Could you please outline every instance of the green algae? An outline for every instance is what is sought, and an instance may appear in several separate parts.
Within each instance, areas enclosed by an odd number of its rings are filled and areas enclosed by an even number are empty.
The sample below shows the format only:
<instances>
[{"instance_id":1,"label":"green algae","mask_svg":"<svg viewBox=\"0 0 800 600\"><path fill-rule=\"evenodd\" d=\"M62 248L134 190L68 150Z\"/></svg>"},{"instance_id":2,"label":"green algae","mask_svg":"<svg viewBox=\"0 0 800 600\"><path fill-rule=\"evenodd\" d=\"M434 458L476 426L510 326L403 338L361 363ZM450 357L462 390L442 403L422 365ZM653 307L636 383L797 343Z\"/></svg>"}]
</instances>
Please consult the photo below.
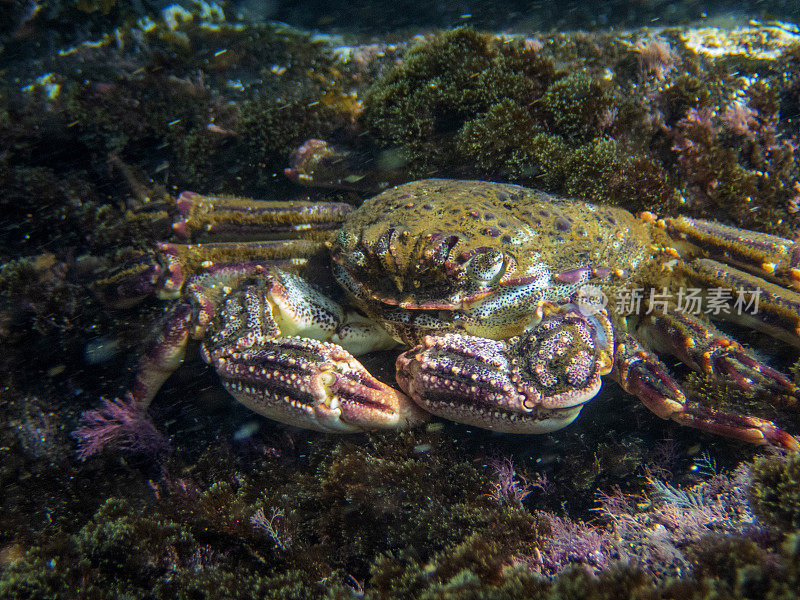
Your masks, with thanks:
<instances>
[{"instance_id":1,"label":"green algae","mask_svg":"<svg viewBox=\"0 0 800 600\"><path fill-rule=\"evenodd\" d=\"M495 105L508 100L522 106L535 102L554 77L554 66L550 61L526 50L521 40L510 40L506 43L468 28L460 28L437 34L411 48L406 54L402 64L388 72L384 78L372 86L365 94L363 120L366 127L377 140L388 145L400 145L409 157L412 175L433 172L453 163L458 158L453 138L466 123L485 114Z\"/></svg>"},{"instance_id":2,"label":"green algae","mask_svg":"<svg viewBox=\"0 0 800 600\"><path fill-rule=\"evenodd\" d=\"M748 490L750 499L756 514L766 522L770 523L784 531L800 530L800 457L796 453L783 457L759 457L753 464L753 480Z\"/></svg>"},{"instance_id":3,"label":"green algae","mask_svg":"<svg viewBox=\"0 0 800 600\"><path fill-rule=\"evenodd\" d=\"M492 501L486 472L461 456L445 431L375 435L359 442L319 438L303 462L288 462L277 453L247 462L223 449L206 450L189 472L173 459L167 467L172 474L139 498L112 497L102 502L86 523L58 522L0 574L0 598L106 598L147 594L156 598L248 598L351 598L363 593L365 598L523 598L554 600L558 598L710 598L709 584L716 594L733 593L742 598L779 599L799 576L795 536L788 536L780 552L772 553L749 541L711 534L691 548L697 574L678 581L654 582L651 575L633 566L615 565L596 574L585 568L568 569L551 580L526 567L550 531L526 508ZM259 509L280 508L280 523L272 519L267 530L252 518ZM206 482L226 476L203 489ZM232 465L237 477L229 479Z\"/></svg>"},{"instance_id":4,"label":"green algae","mask_svg":"<svg viewBox=\"0 0 800 600\"><path fill-rule=\"evenodd\" d=\"M409 50L403 63L372 86L365 95L363 123L381 143L400 146L409 158L411 177L436 173L457 176L478 174L492 179L497 177L592 201L666 210L672 197L665 172L651 159L627 152L605 133L620 112L632 119L639 115L620 91L584 73L557 72L552 56L520 40L499 40L467 29L458 29L425 39ZM653 190L643 198L637 200L634 189ZM649 169L637 169L640 163L654 165Z\"/></svg>"},{"instance_id":5,"label":"green algae","mask_svg":"<svg viewBox=\"0 0 800 600\"><path fill-rule=\"evenodd\" d=\"M552 125L552 131L570 140L578 142L586 142L600 135L602 128L600 120L604 113L612 108L612 103L601 84L583 73L572 73L554 82L547 89L539 102L546 116L546 122Z\"/></svg>"},{"instance_id":6,"label":"green algae","mask_svg":"<svg viewBox=\"0 0 800 600\"><path fill-rule=\"evenodd\" d=\"M505 99L490 107L486 113L464 124L456 136L455 142L463 155L481 176L489 177L499 175L515 180L535 176L535 170L549 172L536 164L543 162L547 153L537 150L531 138L537 134L538 126L530 113L524 108L511 99Z\"/></svg>"},{"instance_id":7,"label":"green algae","mask_svg":"<svg viewBox=\"0 0 800 600\"><path fill-rule=\"evenodd\" d=\"M346 573L362 581L376 557L388 550L425 559L445 550L455 570L457 563L475 566L479 560L498 569L509 552L526 550L537 533L532 515L520 508L500 505L489 499L485 477L465 460L456 457L436 435L427 439L434 450L419 454L419 434L405 433L371 439L368 444L354 445L345 440L315 448L309 465L282 467L277 459L268 460L239 478L238 484L218 481L200 493L175 491L162 501L151 497L147 508L122 498L109 498L75 534L54 530L51 538L29 550L0 580L0 598L20 597L33 590L42 597L66 597L71 588L93 598L156 589L156 597L168 597L169 590L191 597L191 590L210 586L213 574L221 583L219 598L234 584L233 573L246 572L236 593L242 597L283 583L289 593L332 594ZM268 531L255 525L252 516L265 507L281 507L285 522ZM208 453L193 476L201 478L206 469L224 468L218 452ZM323 587L315 583L323 579L329 582ZM486 553L492 547L494 559Z\"/></svg>"},{"instance_id":8,"label":"green algae","mask_svg":"<svg viewBox=\"0 0 800 600\"><path fill-rule=\"evenodd\" d=\"M790 222L785 213L794 181L792 149L775 137L780 93L786 94L792 83L776 84L771 63L759 63L764 77L748 82L735 102L729 89L742 87L741 66L733 59L712 64L704 57L696 56L667 32L675 47L662 40L666 62L655 67L631 59L646 46L633 46L627 55L601 35L585 40L586 55L575 51L576 46L554 36L550 44L493 38L466 28L429 36L409 49L403 63L390 70L367 91L362 121L369 131L382 144L400 147L410 159L410 177L434 174L501 178L596 202L612 202L631 209L716 215L721 209L742 225L785 233ZM753 112L752 131L734 132L737 105ZM516 66L517 56L529 56L528 72ZM572 70L556 70L555 64L570 66ZM683 68L674 70L670 61Z\"/></svg>"}]
</instances>

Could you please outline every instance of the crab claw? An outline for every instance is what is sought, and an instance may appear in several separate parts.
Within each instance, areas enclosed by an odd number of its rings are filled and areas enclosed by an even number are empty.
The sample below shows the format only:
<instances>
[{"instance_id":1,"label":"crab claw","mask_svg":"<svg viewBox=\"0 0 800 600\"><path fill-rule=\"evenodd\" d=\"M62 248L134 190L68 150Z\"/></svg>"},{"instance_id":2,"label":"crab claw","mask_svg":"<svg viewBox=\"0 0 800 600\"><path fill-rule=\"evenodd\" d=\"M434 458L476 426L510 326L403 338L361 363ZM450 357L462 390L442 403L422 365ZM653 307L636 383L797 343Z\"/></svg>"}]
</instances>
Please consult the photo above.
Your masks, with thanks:
<instances>
[{"instance_id":1,"label":"crab claw","mask_svg":"<svg viewBox=\"0 0 800 600\"><path fill-rule=\"evenodd\" d=\"M246 349L227 346L204 356L215 366L225 388L239 401L252 410L269 418L300 427L330 432L348 433L376 429L406 428L425 421L427 415L405 395L371 376L355 358L338 345L300 337L279 337Z\"/></svg>"},{"instance_id":2,"label":"crab claw","mask_svg":"<svg viewBox=\"0 0 800 600\"><path fill-rule=\"evenodd\" d=\"M587 318L573 311L546 315L538 326L506 342L458 334L449 334L439 337L426 336L422 344L401 355L397 360L398 380L401 388L429 412L448 419L493 430L514 433L545 433L565 427L577 417L583 404L595 396L601 387L601 376L609 371L611 362L608 353L607 333L597 317Z\"/></svg>"},{"instance_id":3,"label":"crab claw","mask_svg":"<svg viewBox=\"0 0 800 600\"><path fill-rule=\"evenodd\" d=\"M95 293L103 303L117 309L123 309L132 307L150 295L155 295L163 299L174 299L178 297L185 278L185 274L175 246L171 244L158 244L159 254L141 253L112 268L94 283Z\"/></svg>"}]
</instances>

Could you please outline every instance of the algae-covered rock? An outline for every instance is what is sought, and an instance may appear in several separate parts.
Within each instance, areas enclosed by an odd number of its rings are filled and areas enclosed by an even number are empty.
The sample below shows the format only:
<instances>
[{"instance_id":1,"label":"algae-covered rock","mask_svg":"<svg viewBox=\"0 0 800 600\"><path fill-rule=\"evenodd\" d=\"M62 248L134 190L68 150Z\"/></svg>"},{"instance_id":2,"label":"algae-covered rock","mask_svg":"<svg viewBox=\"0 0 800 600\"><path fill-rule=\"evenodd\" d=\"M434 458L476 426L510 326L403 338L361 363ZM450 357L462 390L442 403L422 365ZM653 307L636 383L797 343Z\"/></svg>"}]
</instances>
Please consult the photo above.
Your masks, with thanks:
<instances>
[{"instance_id":1,"label":"algae-covered rock","mask_svg":"<svg viewBox=\"0 0 800 600\"><path fill-rule=\"evenodd\" d=\"M419 42L406 53L401 64L390 71L369 89L364 99L363 121L367 129L382 143L402 146L409 156L412 174L450 167L458 158L453 139L466 123L483 116L499 103L509 101L525 107L537 100L554 78L555 72L552 62L525 46L522 40L503 40L465 27L438 34Z\"/></svg>"},{"instance_id":2,"label":"algae-covered rock","mask_svg":"<svg viewBox=\"0 0 800 600\"><path fill-rule=\"evenodd\" d=\"M793 453L784 457L759 457L755 462L752 470L753 478L748 490L753 509L759 518L785 531L800 530L800 455Z\"/></svg>"}]
</instances>

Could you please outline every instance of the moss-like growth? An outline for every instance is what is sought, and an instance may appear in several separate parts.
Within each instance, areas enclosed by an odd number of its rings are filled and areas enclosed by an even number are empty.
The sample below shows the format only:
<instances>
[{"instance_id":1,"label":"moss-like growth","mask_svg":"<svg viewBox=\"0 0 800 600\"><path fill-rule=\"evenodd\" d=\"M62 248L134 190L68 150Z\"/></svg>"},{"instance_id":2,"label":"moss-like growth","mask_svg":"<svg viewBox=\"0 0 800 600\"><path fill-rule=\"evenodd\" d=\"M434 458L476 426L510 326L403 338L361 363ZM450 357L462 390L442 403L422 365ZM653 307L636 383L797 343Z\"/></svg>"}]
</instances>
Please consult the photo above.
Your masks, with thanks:
<instances>
[{"instance_id":1,"label":"moss-like growth","mask_svg":"<svg viewBox=\"0 0 800 600\"><path fill-rule=\"evenodd\" d=\"M429 37L408 51L402 64L392 70L366 93L363 122L381 143L401 147L409 157L412 176L447 174L452 176L500 178L591 201L658 210L668 207L672 193L666 173L657 161L641 152L631 157L619 143L603 132L611 132L620 107L628 119L642 119L643 109L633 106L621 91L584 73L555 73L552 63L537 51L513 41L502 40L467 29L459 29Z\"/></svg>"},{"instance_id":2,"label":"moss-like growth","mask_svg":"<svg viewBox=\"0 0 800 600\"><path fill-rule=\"evenodd\" d=\"M562 137L545 133L541 133L533 136L530 141L530 149L527 155L533 166L534 181L541 181L543 186L547 189L554 190L562 189L568 176L571 152L571 148Z\"/></svg>"},{"instance_id":3,"label":"moss-like growth","mask_svg":"<svg viewBox=\"0 0 800 600\"><path fill-rule=\"evenodd\" d=\"M530 112L512 100L506 99L491 107L486 114L464 124L456 137L457 152L473 165L476 173L490 177L499 175L517 181L531 179L536 176L536 152L531 142L539 127Z\"/></svg>"},{"instance_id":4,"label":"moss-like growth","mask_svg":"<svg viewBox=\"0 0 800 600\"><path fill-rule=\"evenodd\" d=\"M753 510L760 519L785 531L800 529L800 454L793 453L784 457L758 457L754 463L752 470L753 479L748 491Z\"/></svg>"},{"instance_id":5,"label":"moss-like growth","mask_svg":"<svg viewBox=\"0 0 800 600\"><path fill-rule=\"evenodd\" d=\"M218 480L201 493L178 494L145 508L121 499L109 499L75 535L56 534L52 540L34 548L0 580L0 597L19 597L25 588L46 590L41 597L64 597L67 589L87 590L88 597L102 597L95 590L134 594L154 588L156 597L191 597L217 580L220 591L209 597L260 597L268 589L286 588L281 598L335 596L349 576L364 581L377 557L387 551L414 558L415 572L425 570L415 561L435 560L442 581L449 581L467 571L479 582L498 581L504 565L513 554L529 554L539 534L534 517L524 509L493 502L485 474L453 454L449 444L435 435L405 433L374 437L362 444L322 439L301 470L269 460L234 484ZM201 460L195 475L212 477L222 465ZM425 575L420 574L416 585L425 587Z\"/></svg>"},{"instance_id":6,"label":"moss-like growth","mask_svg":"<svg viewBox=\"0 0 800 600\"><path fill-rule=\"evenodd\" d=\"M646 155L626 155L617 161L620 165L620 171L617 176L611 178L608 196L605 201L625 208L635 213L642 211L650 211L659 214L671 214L679 210L678 201L668 173L660 161Z\"/></svg>"},{"instance_id":7,"label":"moss-like growth","mask_svg":"<svg viewBox=\"0 0 800 600\"><path fill-rule=\"evenodd\" d=\"M364 104L363 122L376 138L387 145L401 145L409 156L413 172L419 174L452 167L456 161L454 137L467 122L483 116L499 103L509 101L520 106L528 106L540 97L555 75L553 64L533 51L526 51L522 40L502 41L491 35L479 33L469 28L460 28L435 35L419 43L407 52L402 64L392 70L366 93Z\"/></svg>"},{"instance_id":8,"label":"moss-like growth","mask_svg":"<svg viewBox=\"0 0 800 600\"><path fill-rule=\"evenodd\" d=\"M690 108L699 109L711 105L711 93L707 85L703 80L691 73L681 73L670 84L665 87L661 95L661 102L668 112L665 116L668 123L673 124L683 117Z\"/></svg>"},{"instance_id":9,"label":"moss-like growth","mask_svg":"<svg viewBox=\"0 0 800 600\"><path fill-rule=\"evenodd\" d=\"M547 89L540 102L549 123L551 123L555 132L565 137L578 142L585 142L600 134L603 114L611 109L611 103L604 90L598 82L582 73L573 73L555 82Z\"/></svg>"},{"instance_id":10,"label":"moss-like growth","mask_svg":"<svg viewBox=\"0 0 800 600\"><path fill-rule=\"evenodd\" d=\"M109 499L97 512L93 520L83 527L76 537L77 551L102 571L110 573L140 574L149 570L169 568L183 557L189 558L196 548L197 542L189 531L177 523L166 520L159 520L143 515L124 500Z\"/></svg>"},{"instance_id":11,"label":"moss-like growth","mask_svg":"<svg viewBox=\"0 0 800 600\"><path fill-rule=\"evenodd\" d=\"M616 142L607 138L597 138L574 149L568 159L569 167L564 189L567 195L601 203L609 203L613 200L609 196L609 185L620 166L621 160Z\"/></svg>"},{"instance_id":12,"label":"moss-like growth","mask_svg":"<svg viewBox=\"0 0 800 600\"><path fill-rule=\"evenodd\" d=\"M576 568L563 574L555 583L547 598L555 600L609 600L629 598L654 598L658 597L654 587L643 572L637 569L618 565L597 577L582 569Z\"/></svg>"},{"instance_id":13,"label":"moss-like growth","mask_svg":"<svg viewBox=\"0 0 800 600\"><path fill-rule=\"evenodd\" d=\"M755 543L747 538L736 536L722 536L710 535L705 537L693 552L694 556L693 560L697 565L697 576L712 579L747 592L746 598L766 598L769 573L769 555Z\"/></svg>"}]
</instances>

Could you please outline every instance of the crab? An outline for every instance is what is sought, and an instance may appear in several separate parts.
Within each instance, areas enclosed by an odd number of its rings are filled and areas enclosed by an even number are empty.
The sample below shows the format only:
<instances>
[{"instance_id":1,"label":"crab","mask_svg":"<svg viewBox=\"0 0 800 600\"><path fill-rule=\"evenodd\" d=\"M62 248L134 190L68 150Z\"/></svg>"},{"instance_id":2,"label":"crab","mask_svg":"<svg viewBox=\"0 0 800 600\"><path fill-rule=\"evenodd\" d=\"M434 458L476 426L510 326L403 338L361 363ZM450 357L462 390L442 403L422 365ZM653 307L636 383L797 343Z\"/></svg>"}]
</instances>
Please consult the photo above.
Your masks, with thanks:
<instances>
[{"instance_id":1,"label":"crab","mask_svg":"<svg viewBox=\"0 0 800 600\"><path fill-rule=\"evenodd\" d=\"M724 294L711 317L738 321L798 346L800 341L800 247L791 240L688 217L659 219L649 212L636 216L622 209L560 198L516 185L478 181L427 179L392 187L354 209L346 204L311 202L269 202L181 194L176 203L182 218L173 228L190 244L162 244L160 261L137 264L103 283L104 296L122 307L152 292L175 302L141 362L126 402L142 416L163 382L183 361L189 339L199 340L203 359L215 369L223 386L241 403L265 417L304 428L343 433L416 426L434 416L501 432L524 434L552 432L569 425L599 390L606 374L658 416L701 430L750 442L798 450L798 440L769 421L753 416L723 412L690 400L655 352L669 353L693 370L782 402L797 402L799 387L700 314L685 310L667 291L694 286ZM396 361L396 388L372 376L355 357L404 345ZM739 314L731 308L743 293L760 299L757 311ZM637 296L644 301L625 310L617 300ZM88 420L81 434L86 440L96 433ZM318 287L331 273L336 284ZM105 415L103 435L107 435L110 417ZM251 235L262 241L241 241Z\"/></svg>"}]
</instances>

